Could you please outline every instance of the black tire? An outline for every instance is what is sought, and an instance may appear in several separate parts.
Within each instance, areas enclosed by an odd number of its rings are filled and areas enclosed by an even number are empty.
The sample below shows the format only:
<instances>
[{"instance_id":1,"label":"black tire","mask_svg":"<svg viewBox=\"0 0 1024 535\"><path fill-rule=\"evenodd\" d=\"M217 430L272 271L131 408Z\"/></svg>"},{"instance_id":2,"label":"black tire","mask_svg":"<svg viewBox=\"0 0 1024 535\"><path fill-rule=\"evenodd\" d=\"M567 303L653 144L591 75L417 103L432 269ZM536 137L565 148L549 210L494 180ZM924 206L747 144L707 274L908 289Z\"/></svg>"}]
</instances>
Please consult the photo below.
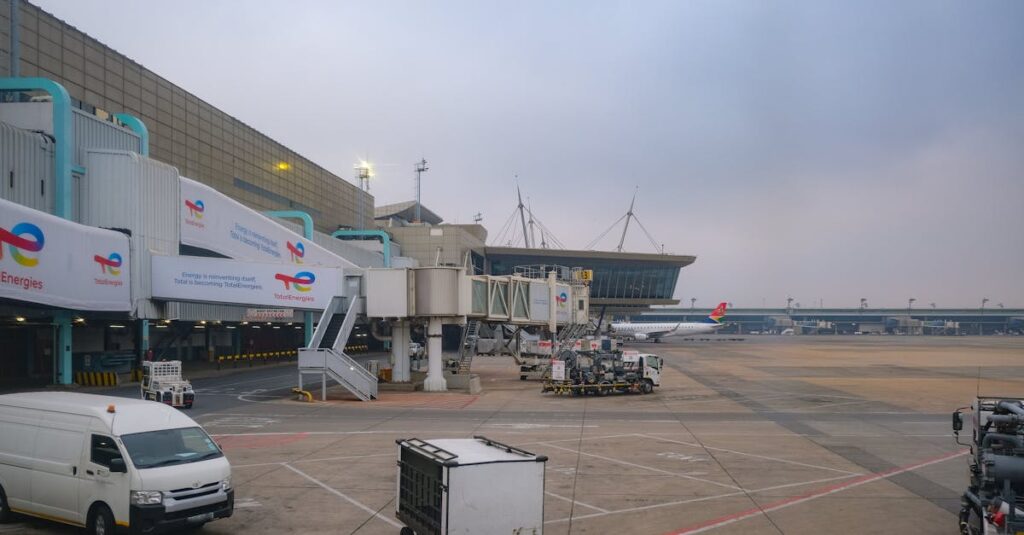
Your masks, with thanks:
<instances>
[{"instance_id":1,"label":"black tire","mask_svg":"<svg viewBox=\"0 0 1024 535\"><path fill-rule=\"evenodd\" d=\"M648 380L645 380L642 384L641 388L643 394L649 394L653 392L654 391L654 387L652 382Z\"/></svg>"},{"instance_id":2,"label":"black tire","mask_svg":"<svg viewBox=\"0 0 1024 535\"><path fill-rule=\"evenodd\" d=\"M7 503L6 495L2 486L0 486L0 523L6 523L11 521L14 513L11 511Z\"/></svg>"},{"instance_id":3,"label":"black tire","mask_svg":"<svg viewBox=\"0 0 1024 535\"><path fill-rule=\"evenodd\" d=\"M400 535L415 535L414 531L411 528L407 527L403 527L400 531Z\"/></svg>"},{"instance_id":4,"label":"black tire","mask_svg":"<svg viewBox=\"0 0 1024 535\"><path fill-rule=\"evenodd\" d=\"M113 535L116 531L116 525L112 514L108 507L104 505L98 505L93 508L88 519L86 533L90 535Z\"/></svg>"}]
</instances>

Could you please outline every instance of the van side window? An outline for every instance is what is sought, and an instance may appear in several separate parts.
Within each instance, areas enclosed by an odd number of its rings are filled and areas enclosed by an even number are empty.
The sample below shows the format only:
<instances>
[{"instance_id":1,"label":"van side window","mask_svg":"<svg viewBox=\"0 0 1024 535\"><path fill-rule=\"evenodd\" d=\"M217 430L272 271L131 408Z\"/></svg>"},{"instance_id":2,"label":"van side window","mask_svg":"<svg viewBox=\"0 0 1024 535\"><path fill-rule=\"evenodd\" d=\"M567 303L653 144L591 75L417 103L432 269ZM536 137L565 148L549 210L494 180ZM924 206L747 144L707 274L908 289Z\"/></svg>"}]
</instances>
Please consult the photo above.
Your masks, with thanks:
<instances>
[{"instance_id":1,"label":"van side window","mask_svg":"<svg viewBox=\"0 0 1024 535\"><path fill-rule=\"evenodd\" d=\"M122 457L120 451L112 438L105 436L92 434L90 461L96 464L109 468L111 459Z\"/></svg>"}]
</instances>

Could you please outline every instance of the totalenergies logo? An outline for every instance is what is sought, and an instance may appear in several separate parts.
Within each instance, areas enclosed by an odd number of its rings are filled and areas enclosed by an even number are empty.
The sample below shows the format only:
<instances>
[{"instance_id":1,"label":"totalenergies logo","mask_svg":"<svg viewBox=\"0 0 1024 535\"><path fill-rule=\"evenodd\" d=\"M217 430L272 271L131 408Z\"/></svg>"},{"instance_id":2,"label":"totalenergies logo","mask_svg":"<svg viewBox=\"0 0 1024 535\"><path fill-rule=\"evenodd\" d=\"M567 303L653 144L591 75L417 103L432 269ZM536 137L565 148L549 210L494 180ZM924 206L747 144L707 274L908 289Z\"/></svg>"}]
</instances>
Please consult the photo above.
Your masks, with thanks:
<instances>
[{"instance_id":1,"label":"totalenergies logo","mask_svg":"<svg viewBox=\"0 0 1024 535\"><path fill-rule=\"evenodd\" d=\"M195 219L202 219L205 206L202 200L196 200L194 201L186 199L185 204L189 211L191 216Z\"/></svg>"},{"instance_id":2,"label":"totalenergies logo","mask_svg":"<svg viewBox=\"0 0 1024 535\"><path fill-rule=\"evenodd\" d=\"M291 261L297 264L301 264L303 263L302 259L305 253L305 249L302 242L298 241L294 244L287 240L286 245L291 255Z\"/></svg>"},{"instance_id":3,"label":"totalenergies logo","mask_svg":"<svg viewBox=\"0 0 1024 535\"><path fill-rule=\"evenodd\" d=\"M560 293L555 297L558 306L563 307L565 306L568 300L568 294L564 291Z\"/></svg>"},{"instance_id":4,"label":"totalenergies logo","mask_svg":"<svg viewBox=\"0 0 1024 535\"><path fill-rule=\"evenodd\" d=\"M20 222L8 230L0 227L0 259L3 259L3 244L6 243L12 258L19 264L26 267L33 267L39 264L38 257L26 256L23 252L35 253L41 251L45 242L44 234L38 226L27 222Z\"/></svg>"},{"instance_id":5,"label":"totalenergies logo","mask_svg":"<svg viewBox=\"0 0 1024 535\"><path fill-rule=\"evenodd\" d=\"M119 276L121 272L121 268L123 261L122 256L118 253L114 252L106 257L99 255L94 255L94 261L100 265L102 273L114 276Z\"/></svg>"},{"instance_id":6,"label":"totalenergies logo","mask_svg":"<svg viewBox=\"0 0 1024 535\"><path fill-rule=\"evenodd\" d=\"M291 276L279 273L275 275L275 279L282 281L284 284L285 290L289 290L293 284L296 291L303 292L307 292L311 290L310 286L315 282L316 278L314 274L310 272L304 271Z\"/></svg>"}]
</instances>

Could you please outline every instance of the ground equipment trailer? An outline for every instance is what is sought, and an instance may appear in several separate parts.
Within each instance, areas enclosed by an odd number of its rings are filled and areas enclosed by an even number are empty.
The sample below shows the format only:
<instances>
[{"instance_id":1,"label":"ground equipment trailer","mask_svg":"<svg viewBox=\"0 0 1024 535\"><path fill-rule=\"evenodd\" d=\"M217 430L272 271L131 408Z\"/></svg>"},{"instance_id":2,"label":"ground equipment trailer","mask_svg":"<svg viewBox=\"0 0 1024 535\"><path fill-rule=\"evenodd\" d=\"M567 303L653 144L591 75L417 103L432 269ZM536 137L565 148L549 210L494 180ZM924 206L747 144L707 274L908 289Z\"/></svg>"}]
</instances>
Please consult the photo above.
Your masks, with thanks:
<instances>
[{"instance_id":1,"label":"ground equipment trailer","mask_svg":"<svg viewBox=\"0 0 1024 535\"><path fill-rule=\"evenodd\" d=\"M1024 400L1013 398L979 396L969 408L965 407L953 413L952 426L958 444L970 446L969 471L969 485L961 499L960 530L963 535L1012 535L1024 533L1024 443ZM971 443L967 444L960 442L959 433L963 427L963 412L969 409L973 412L972 420L973 426Z\"/></svg>"},{"instance_id":2,"label":"ground equipment trailer","mask_svg":"<svg viewBox=\"0 0 1024 535\"><path fill-rule=\"evenodd\" d=\"M396 440L399 447L396 517L407 526L401 530L402 535L481 534L499 533L503 534L542 535L544 526L544 475L547 458L479 436L469 439L445 439L423 440L415 438Z\"/></svg>"},{"instance_id":3,"label":"ground equipment trailer","mask_svg":"<svg viewBox=\"0 0 1024 535\"><path fill-rule=\"evenodd\" d=\"M660 386L661 358L656 355L634 351L616 352L585 352L563 351L551 362L551 378L545 381L542 392L553 392L557 394L583 395L590 394L602 396L614 393L652 393L655 387Z\"/></svg>"},{"instance_id":4,"label":"ground equipment trailer","mask_svg":"<svg viewBox=\"0 0 1024 535\"><path fill-rule=\"evenodd\" d=\"M143 376L140 388L142 399L156 401L176 407L190 409L194 403L195 395L190 382L182 377L181 361L143 361Z\"/></svg>"}]
</instances>

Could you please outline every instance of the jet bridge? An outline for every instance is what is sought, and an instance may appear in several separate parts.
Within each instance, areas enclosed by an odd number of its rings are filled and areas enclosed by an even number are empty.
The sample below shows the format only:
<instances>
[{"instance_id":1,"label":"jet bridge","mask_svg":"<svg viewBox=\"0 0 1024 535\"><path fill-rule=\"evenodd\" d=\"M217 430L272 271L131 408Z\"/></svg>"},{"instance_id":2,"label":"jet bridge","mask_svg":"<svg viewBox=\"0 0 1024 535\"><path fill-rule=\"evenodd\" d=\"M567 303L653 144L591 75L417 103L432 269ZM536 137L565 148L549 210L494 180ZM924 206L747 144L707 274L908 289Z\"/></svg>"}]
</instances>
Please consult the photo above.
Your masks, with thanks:
<instances>
[{"instance_id":1,"label":"jet bridge","mask_svg":"<svg viewBox=\"0 0 1024 535\"><path fill-rule=\"evenodd\" d=\"M423 388L428 391L446 391L441 350L441 331L444 324L466 325L468 321L519 326L533 325L546 326L552 334L560 328L589 323L589 288L583 284L574 284L558 278L554 271L541 278L513 275L503 276L467 275L462 267L422 267L422 268L368 269L365 273L366 316L393 321L395 367L393 374L396 381L408 381L408 344L396 340L408 340L409 326L415 322L427 322L428 375ZM468 370L468 363L462 361L459 368Z\"/></svg>"}]
</instances>

